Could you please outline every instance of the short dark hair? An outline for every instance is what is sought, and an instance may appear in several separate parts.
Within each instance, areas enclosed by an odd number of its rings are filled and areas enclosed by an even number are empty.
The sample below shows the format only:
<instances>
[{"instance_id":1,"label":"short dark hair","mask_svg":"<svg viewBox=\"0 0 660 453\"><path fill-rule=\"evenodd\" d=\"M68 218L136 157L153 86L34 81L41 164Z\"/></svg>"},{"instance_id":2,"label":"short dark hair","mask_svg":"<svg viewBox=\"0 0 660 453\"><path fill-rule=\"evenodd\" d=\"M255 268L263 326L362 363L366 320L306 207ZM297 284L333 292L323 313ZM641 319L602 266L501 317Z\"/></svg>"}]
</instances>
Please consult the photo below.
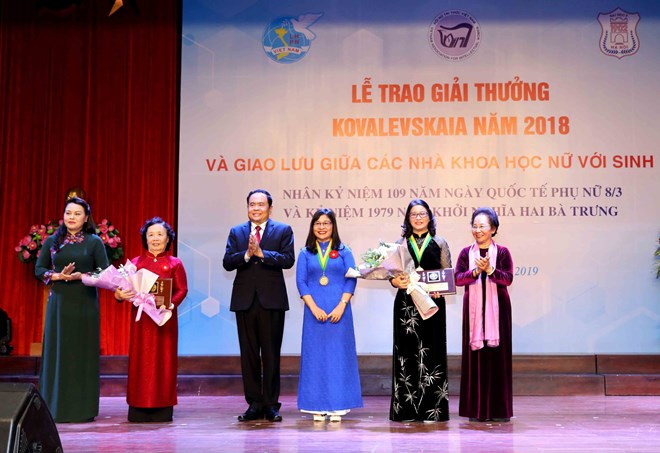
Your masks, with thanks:
<instances>
[{"instance_id":1,"label":"short dark hair","mask_svg":"<svg viewBox=\"0 0 660 453\"><path fill-rule=\"evenodd\" d=\"M409 204L406 211L404 219L404 223L401 225L402 229L402 237L409 237L412 235L413 231L412 225L410 221L410 212L414 206L421 206L425 208L427 212L429 220L428 228L430 236L435 237L436 235L436 230L435 219L432 211L426 201L419 199L413 199Z\"/></svg>"},{"instance_id":2,"label":"short dark hair","mask_svg":"<svg viewBox=\"0 0 660 453\"><path fill-rule=\"evenodd\" d=\"M256 193L262 193L266 195L268 202L269 206L272 206L272 198L271 194L267 191L263 189L255 189L250 192L249 193L247 197L247 203L249 206L249 201L251 196Z\"/></svg>"},{"instance_id":3,"label":"short dark hair","mask_svg":"<svg viewBox=\"0 0 660 453\"><path fill-rule=\"evenodd\" d=\"M316 237L314 233L314 224L322 215L326 215L330 220L333 226L333 229L331 237L333 250L338 250L341 245L341 241L339 236L335 213L332 209L326 208L320 208L315 212L310 221L308 234L305 247L308 251L314 254L317 254L316 243Z\"/></svg>"},{"instance_id":4,"label":"short dark hair","mask_svg":"<svg viewBox=\"0 0 660 453\"><path fill-rule=\"evenodd\" d=\"M160 217L156 216L146 221L144 225L141 227L140 232L142 240L143 249L148 250L147 236L146 238L148 228L154 225L158 224L162 225L165 229L167 233L169 240L166 246L165 251L169 250L176 236L174 231L171 226Z\"/></svg>"},{"instance_id":5,"label":"short dark hair","mask_svg":"<svg viewBox=\"0 0 660 453\"><path fill-rule=\"evenodd\" d=\"M487 216L489 220L489 224L493 227L495 227L495 231L492 235L493 237L496 236L499 226L499 222L498 217L496 213L492 208L488 207L480 207L475 209L471 216L470 226L474 225L474 220L477 216L482 214Z\"/></svg>"}]
</instances>

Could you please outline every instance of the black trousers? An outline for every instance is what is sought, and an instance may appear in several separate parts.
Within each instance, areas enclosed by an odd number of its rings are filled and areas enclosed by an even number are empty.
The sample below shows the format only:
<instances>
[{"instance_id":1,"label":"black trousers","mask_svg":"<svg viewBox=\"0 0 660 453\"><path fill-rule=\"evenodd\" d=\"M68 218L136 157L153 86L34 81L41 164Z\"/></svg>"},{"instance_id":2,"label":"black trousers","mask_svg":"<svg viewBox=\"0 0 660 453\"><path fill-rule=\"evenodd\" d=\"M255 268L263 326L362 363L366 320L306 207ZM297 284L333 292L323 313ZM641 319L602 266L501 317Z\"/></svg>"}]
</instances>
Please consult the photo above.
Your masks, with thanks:
<instances>
[{"instance_id":1,"label":"black trousers","mask_svg":"<svg viewBox=\"0 0 660 453\"><path fill-rule=\"evenodd\" d=\"M262 307L256 295L248 311L236 311L236 318L241 357L241 364L245 398L249 405L256 410L272 407L278 410L281 405L278 400L280 392L280 353L283 335L285 310L267 310Z\"/></svg>"}]
</instances>

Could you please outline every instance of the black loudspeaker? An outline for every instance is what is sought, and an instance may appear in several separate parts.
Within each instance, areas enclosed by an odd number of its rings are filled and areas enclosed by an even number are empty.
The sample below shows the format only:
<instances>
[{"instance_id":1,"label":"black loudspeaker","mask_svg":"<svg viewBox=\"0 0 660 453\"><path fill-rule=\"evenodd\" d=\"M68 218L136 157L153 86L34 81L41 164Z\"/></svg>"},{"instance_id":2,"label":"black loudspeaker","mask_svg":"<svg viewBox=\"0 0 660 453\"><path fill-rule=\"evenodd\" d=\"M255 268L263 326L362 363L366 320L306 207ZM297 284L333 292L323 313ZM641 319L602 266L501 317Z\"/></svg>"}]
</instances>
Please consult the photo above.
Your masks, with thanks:
<instances>
[{"instance_id":1,"label":"black loudspeaker","mask_svg":"<svg viewBox=\"0 0 660 453\"><path fill-rule=\"evenodd\" d=\"M13 348L10 343L12 338L11 320L8 316L6 312L0 308L0 355L9 355Z\"/></svg>"},{"instance_id":2,"label":"black loudspeaker","mask_svg":"<svg viewBox=\"0 0 660 453\"><path fill-rule=\"evenodd\" d=\"M63 452L57 428L47 407L34 385L29 383L16 383L0 382L0 452L13 453L45 453L54 452L59 453Z\"/></svg>"}]
</instances>

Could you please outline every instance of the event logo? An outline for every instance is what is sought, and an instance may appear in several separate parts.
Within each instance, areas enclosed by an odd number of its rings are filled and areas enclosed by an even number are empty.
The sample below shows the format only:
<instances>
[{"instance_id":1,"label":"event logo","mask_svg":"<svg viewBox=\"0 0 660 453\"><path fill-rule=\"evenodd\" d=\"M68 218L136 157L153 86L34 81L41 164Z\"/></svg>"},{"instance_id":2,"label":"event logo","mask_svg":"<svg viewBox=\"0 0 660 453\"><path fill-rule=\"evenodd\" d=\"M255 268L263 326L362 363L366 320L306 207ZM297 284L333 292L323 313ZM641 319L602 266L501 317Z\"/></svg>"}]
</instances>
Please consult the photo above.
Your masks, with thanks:
<instances>
[{"instance_id":1,"label":"event logo","mask_svg":"<svg viewBox=\"0 0 660 453\"><path fill-rule=\"evenodd\" d=\"M438 15L432 22L429 29L429 41L431 46L435 53L444 58L451 61L459 61L467 58L476 52L480 44L481 38L481 30L477 21L467 12L460 10L447 10Z\"/></svg>"},{"instance_id":2,"label":"event logo","mask_svg":"<svg viewBox=\"0 0 660 453\"><path fill-rule=\"evenodd\" d=\"M309 13L294 17L279 17L268 24L264 32L262 40L264 50L270 59L277 62L286 64L293 63L298 61L304 57L310 49L311 43L316 37L316 34L311 31L309 27L315 23L324 13Z\"/></svg>"},{"instance_id":3,"label":"event logo","mask_svg":"<svg viewBox=\"0 0 660 453\"><path fill-rule=\"evenodd\" d=\"M640 18L639 13L629 13L618 7L609 13L601 13L596 17L601 26L601 34L599 43L599 47L602 52L609 56L614 56L620 59L635 54L639 49L639 39L636 28Z\"/></svg>"}]
</instances>

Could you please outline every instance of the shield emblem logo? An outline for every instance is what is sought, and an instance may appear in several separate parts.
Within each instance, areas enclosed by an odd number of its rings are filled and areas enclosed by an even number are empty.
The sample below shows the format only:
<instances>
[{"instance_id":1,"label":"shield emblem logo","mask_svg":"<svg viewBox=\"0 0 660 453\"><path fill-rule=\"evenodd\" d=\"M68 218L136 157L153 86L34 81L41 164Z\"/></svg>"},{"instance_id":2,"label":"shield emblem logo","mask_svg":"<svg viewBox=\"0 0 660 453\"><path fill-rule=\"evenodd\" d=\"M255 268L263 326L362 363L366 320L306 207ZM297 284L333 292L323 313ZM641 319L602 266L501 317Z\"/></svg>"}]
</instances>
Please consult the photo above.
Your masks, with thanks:
<instances>
[{"instance_id":1,"label":"shield emblem logo","mask_svg":"<svg viewBox=\"0 0 660 453\"><path fill-rule=\"evenodd\" d=\"M597 18L601 26L601 34L599 44L600 50L606 55L616 57L620 59L624 57L634 55L639 49L640 44L637 32L637 26L640 20L640 14L627 12L618 7L608 13L600 13Z\"/></svg>"}]
</instances>

